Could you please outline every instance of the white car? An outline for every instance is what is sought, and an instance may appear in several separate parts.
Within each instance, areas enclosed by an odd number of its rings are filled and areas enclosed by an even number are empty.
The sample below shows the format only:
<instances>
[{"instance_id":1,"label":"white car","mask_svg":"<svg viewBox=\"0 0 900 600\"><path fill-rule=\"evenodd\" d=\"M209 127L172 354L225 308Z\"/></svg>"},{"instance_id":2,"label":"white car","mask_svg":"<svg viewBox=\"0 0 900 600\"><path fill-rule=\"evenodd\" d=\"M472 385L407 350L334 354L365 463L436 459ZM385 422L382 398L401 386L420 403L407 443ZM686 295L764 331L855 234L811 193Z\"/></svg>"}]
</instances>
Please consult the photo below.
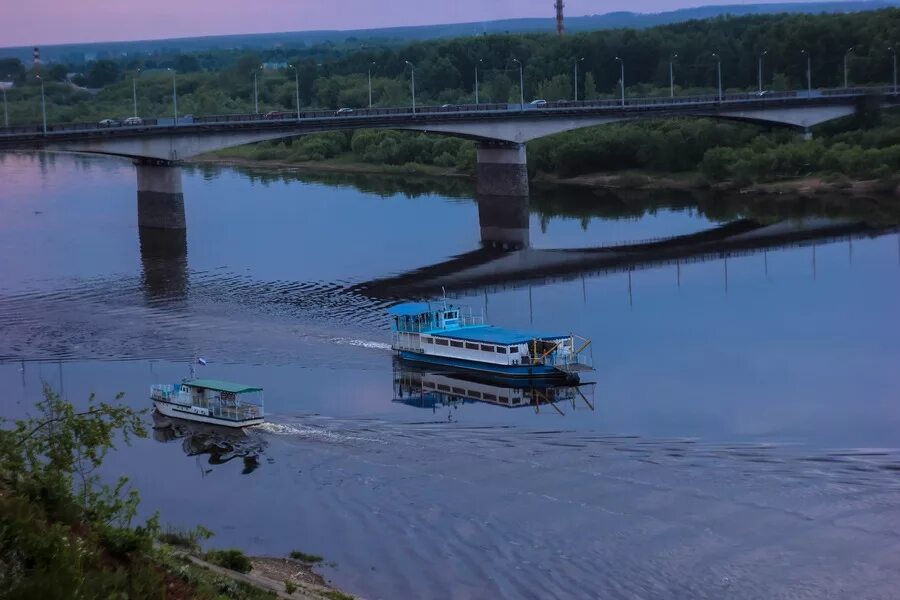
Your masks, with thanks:
<instances>
[{"instance_id":1,"label":"white car","mask_svg":"<svg viewBox=\"0 0 900 600\"><path fill-rule=\"evenodd\" d=\"M345 107L339 109L335 112L335 116L345 115L353 113L353 109L351 108Z\"/></svg>"},{"instance_id":2,"label":"white car","mask_svg":"<svg viewBox=\"0 0 900 600\"><path fill-rule=\"evenodd\" d=\"M120 125L120 122L114 119L107 118L98 122L98 125L102 127L115 127Z\"/></svg>"},{"instance_id":3,"label":"white car","mask_svg":"<svg viewBox=\"0 0 900 600\"><path fill-rule=\"evenodd\" d=\"M547 106L547 101L542 99L537 99L530 102L530 106L537 108L542 108Z\"/></svg>"},{"instance_id":4,"label":"white car","mask_svg":"<svg viewBox=\"0 0 900 600\"><path fill-rule=\"evenodd\" d=\"M139 117L134 116L126 118L123 122L123 125L132 126L143 125L143 119Z\"/></svg>"}]
</instances>

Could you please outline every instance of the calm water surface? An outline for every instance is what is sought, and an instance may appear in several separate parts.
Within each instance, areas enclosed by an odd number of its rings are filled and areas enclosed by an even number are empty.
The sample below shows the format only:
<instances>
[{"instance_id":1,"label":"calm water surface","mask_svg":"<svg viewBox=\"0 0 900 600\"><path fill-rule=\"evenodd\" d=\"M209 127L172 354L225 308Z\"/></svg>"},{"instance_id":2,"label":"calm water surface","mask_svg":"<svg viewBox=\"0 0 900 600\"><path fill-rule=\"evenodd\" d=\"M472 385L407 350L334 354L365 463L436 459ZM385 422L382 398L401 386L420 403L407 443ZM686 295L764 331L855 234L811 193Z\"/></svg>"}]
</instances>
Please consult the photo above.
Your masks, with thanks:
<instances>
[{"instance_id":1,"label":"calm water surface","mask_svg":"<svg viewBox=\"0 0 900 600\"><path fill-rule=\"evenodd\" d=\"M478 203L465 183L405 184L383 180L334 181L210 168L184 171L187 238L137 230L134 167L124 162L57 156L0 155L0 383L5 391L2 416L28 415L45 380L77 403L94 391L103 399L123 390L130 405L145 408L148 385L186 376L191 356L208 359L203 375L261 384L272 423L237 439L181 423L158 422L153 437L116 452L108 461L108 475L129 474L141 492L144 510L179 525L202 524L218 532L212 544L278 555L297 548L333 559L326 575L348 590L370 598L703 597L891 598L900 583L900 453L898 395L900 352L900 239L882 212L853 232L785 239L759 250L646 261L630 266L517 271L524 263L555 254L709 231L744 217L777 224L779 215L681 198L617 198L559 190L538 191L531 199L527 252L483 257ZM471 268L490 270L487 280L450 286L449 293L504 326L573 331L592 339L596 369L578 391L559 392L558 398L513 408L422 394L418 382L454 373L408 373L391 358L384 310L409 296L397 282L412 280L456 281ZM780 228L822 222L823 213L810 212Z\"/></svg>"}]
</instances>

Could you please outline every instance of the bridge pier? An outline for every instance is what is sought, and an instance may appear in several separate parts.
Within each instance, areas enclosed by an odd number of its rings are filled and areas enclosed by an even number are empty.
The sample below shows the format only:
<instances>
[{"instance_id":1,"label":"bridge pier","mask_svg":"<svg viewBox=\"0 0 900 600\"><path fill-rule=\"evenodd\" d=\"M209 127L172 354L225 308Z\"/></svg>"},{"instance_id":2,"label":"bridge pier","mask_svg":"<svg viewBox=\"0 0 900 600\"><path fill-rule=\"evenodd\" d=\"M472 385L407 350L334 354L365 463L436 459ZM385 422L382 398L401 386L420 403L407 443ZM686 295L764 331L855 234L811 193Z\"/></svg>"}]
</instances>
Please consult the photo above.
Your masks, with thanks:
<instances>
[{"instance_id":1,"label":"bridge pier","mask_svg":"<svg viewBox=\"0 0 900 600\"><path fill-rule=\"evenodd\" d=\"M142 282L143 290L148 302L182 300L186 297L188 285L187 246L187 229L167 229L151 227L139 227L139 238L142 269Z\"/></svg>"},{"instance_id":2,"label":"bridge pier","mask_svg":"<svg viewBox=\"0 0 900 600\"><path fill-rule=\"evenodd\" d=\"M529 190L526 149L524 144L485 144L477 145L476 189L479 196L528 196Z\"/></svg>"},{"instance_id":3,"label":"bridge pier","mask_svg":"<svg viewBox=\"0 0 900 600\"><path fill-rule=\"evenodd\" d=\"M138 220L139 228L168 229L186 229L181 169L174 163L163 161L136 161L137 179Z\"/></svg>"}]
</instances>

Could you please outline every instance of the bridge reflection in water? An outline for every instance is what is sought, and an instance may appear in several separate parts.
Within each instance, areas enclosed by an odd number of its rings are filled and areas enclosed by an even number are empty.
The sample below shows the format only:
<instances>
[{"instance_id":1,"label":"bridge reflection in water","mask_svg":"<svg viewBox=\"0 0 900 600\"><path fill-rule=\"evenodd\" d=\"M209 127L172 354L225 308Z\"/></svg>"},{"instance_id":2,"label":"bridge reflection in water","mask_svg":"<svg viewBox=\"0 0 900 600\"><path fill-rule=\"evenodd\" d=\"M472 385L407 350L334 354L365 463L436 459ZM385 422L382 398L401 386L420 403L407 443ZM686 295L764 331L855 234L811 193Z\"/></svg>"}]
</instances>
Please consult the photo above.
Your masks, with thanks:
<instances>
[{"instance_id":1,"label":"bridge reflection in water","mask_svg":"<svg viewBox=\"0 0 900 600\"><path fill-rule=\"evenodd\" d=\"M164 229L148 227L138 227L142 272L142 288L148 304L164 304L168 306L176 306L186 300L189 285L188 264L187 233L186 229Z\"/></svg>"},{"instance_id":2,"label":"bridge reflection in water","mask_svg":"<svg viewBox=\"0 0 900 600\"><path fill-rule=\"evenodd\" d=\"M533 248L530 242L529 219L529 198L525 196L482 196L477 197L482 247L441 262L398 275L357 284L354 291L370 298L421 298L439 295L445 292L488 292L545 282L624 272L669 265L680 271L680 266L687 263L724 260L733 257L766 252L772 249L812 246L857 238L869 238L900 231L897 222L882 218L874 225L858 215L835 217L804 217L775 221L740 218L698 232L662 238L575 249Z\"/></svg>"},{"instance_id":3,"label":"bridge reflection in water","mask_svg":"<svg viewBox=\"0 0 900 600\"><path fill-rule=\"evenodd\" d=\"M546 412L563 415L568 411L584 409L593 411L595 406L594 399L595 383L587 382L574 385L553 385L549 383L509 378L482 376L459 371L430 369L426 367L412 366L395 357L393 370L394 392L394 402L405 404L412 407L428 409L435 413L442 408L449 408L448 420L452 420L452 411L465 404L482 403L510 409L529 407L537 413Z\"/></svg>"}]
</instances>

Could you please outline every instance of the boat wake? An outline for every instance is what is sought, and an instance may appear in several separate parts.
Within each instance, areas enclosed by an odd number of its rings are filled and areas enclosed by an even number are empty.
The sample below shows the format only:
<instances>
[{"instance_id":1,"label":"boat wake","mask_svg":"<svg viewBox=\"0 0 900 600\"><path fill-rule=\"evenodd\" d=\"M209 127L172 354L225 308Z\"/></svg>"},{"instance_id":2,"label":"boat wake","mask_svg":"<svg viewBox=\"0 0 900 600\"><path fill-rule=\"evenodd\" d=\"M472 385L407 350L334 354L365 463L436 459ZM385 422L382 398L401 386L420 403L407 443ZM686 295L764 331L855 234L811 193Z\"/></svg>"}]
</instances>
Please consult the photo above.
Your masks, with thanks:
<instances>
[{"instance_id":1,"label":"boat wake","mask_svg":"<svg viewBox=\"0 0 900 600\"><path fill-rule=\"evenodd\" d=\"M336 344L354 346L372 349L385 350L391 351L391 347L390 344L386 343L350 338L332 338L330 341Z\"/></svg>"}]
</instances>

